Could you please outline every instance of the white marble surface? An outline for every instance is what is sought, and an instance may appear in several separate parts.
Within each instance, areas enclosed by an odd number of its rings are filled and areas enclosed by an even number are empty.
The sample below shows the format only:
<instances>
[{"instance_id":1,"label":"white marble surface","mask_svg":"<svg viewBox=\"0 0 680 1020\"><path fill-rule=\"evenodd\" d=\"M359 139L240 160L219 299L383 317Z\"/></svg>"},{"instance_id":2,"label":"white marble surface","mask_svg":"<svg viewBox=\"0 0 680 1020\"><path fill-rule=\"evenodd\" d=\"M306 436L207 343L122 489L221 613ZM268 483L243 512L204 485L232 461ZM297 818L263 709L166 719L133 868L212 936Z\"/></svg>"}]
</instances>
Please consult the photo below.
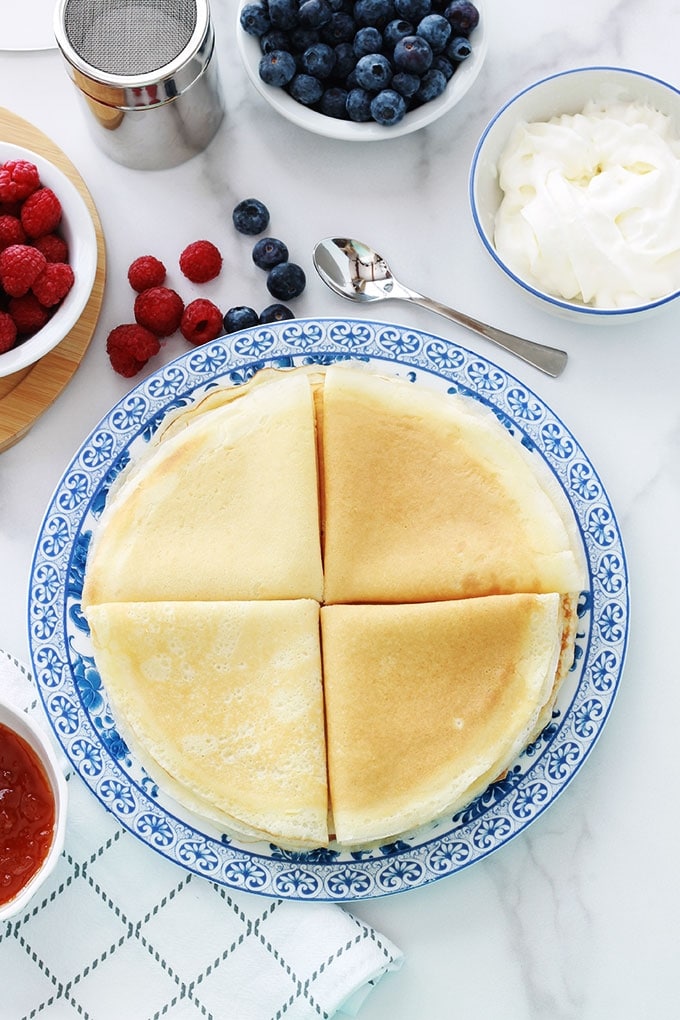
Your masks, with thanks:
<instances>
[{"instance_id":1,"label":"white marble surface","mask_svg":"<svg viewBox=\"0 0 680 1020\"><path fill-rule=\"evenodd\" d=\"M99 328L82 365L64 393L21 442L0 455L0 647L28 662L26 594L34 541L47 502L70 458L92 426L132 385L112 372L104 350L107 330L130 317L132 301L125 270L133 257L151 250L172 267L185 243L208 236L224 251L225 267L214 293L221 305L269 303L262 278L249 261L250 241L235 234L230 219L234 203L250 194L262 198L272 211L271 232L285 239L308 273L308 288L294 306L301 315L347 314L351 306L327 292L310 265L311 246L322 236L340 232L372 241L410 285L512 331L568 349L571 363L559 381L547 378L425 310L388 305L374 316L439 332L485 355L523 379L566 421L598 470L620 519L632 583L632 627L625 675L611 718L587 763L556 803L521 836L480 864L427 888L361 904L356 912L405 951L404 969L382 981L360 1013L363 1020L402 1018L540 1020L670 1020L680 1014L677 968L680 931L676 728L680 707L680 678L675 641L679 602L680 424L677 395L680 360L677 304L638 326L607 328L572 325L536 308L499 275L476 239L467 203L467 173L475 142L492 113L517 90L548 72L596 62L630 66L678 84L679 3L668 0L574 0L568 5L526 0L515 4L486 0L490 44L487 63L474 89L459 108L420 133L378 144L354 145L317 138L277 118L252 89L236 59L234 0L214 0L213 13L228 112L218 137L204 154L173 170L141 173L113 165L90 141L77 97L56 51L0 54L0 103L49 134L75 162L91 191L104 225L109 271ZM161 356L168 361L185 349L175 338Z\"/></svg>"}]
</instances>

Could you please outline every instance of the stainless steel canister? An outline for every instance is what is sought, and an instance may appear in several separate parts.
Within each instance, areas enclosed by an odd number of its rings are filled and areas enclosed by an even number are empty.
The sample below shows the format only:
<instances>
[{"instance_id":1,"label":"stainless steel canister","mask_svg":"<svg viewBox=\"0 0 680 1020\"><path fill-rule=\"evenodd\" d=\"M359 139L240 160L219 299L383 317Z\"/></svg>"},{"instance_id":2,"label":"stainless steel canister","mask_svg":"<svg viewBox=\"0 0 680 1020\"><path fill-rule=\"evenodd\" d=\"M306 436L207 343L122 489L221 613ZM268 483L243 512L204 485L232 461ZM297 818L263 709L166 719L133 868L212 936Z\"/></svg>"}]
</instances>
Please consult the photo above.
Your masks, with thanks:
<instances>
[{"instance_id":1,"label":"stainless steel canister","mask_svg":"<svg viewBox=\"0 0 680 1020\"><path fill-rule=\"evenodd\" d=\"M214 52L214 33L207 0L57 0L54 25L56 38L71 77L85 104L89 128L101 149L116 162L137 169L158 169L174 166L201 152L214 136L225 114Z\"/></svg>"}]
</instances>

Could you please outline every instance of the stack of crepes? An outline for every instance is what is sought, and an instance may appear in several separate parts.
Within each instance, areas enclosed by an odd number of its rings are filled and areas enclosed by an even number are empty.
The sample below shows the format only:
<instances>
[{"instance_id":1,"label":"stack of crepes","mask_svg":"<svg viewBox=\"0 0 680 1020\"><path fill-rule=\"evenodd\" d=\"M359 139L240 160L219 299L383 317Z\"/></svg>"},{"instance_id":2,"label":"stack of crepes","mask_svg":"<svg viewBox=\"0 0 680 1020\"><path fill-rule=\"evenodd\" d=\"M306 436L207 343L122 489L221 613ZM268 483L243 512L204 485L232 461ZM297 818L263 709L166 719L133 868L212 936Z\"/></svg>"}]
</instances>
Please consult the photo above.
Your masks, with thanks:
<instances>
[{"instance_id":1,"label":"stack of crepes","mask_svg":"<svg viewBox=\"0 0 680 1020\"><path fill-rule=\"evenodd\" d=\"M83 600L97 665L122 734L151 777L183 807L235 836L294 848L371 846L458 811L507 770L550 719L557 691L573 660L578 596L586 584L585 562L575 519L563 492L538 454L530 454L479 401L377 373L365 365L340 363L324 368L265 370L244 386L218 389L171 420L123 474L107 502L88 554Z\"/></svg>"}]
</instances>

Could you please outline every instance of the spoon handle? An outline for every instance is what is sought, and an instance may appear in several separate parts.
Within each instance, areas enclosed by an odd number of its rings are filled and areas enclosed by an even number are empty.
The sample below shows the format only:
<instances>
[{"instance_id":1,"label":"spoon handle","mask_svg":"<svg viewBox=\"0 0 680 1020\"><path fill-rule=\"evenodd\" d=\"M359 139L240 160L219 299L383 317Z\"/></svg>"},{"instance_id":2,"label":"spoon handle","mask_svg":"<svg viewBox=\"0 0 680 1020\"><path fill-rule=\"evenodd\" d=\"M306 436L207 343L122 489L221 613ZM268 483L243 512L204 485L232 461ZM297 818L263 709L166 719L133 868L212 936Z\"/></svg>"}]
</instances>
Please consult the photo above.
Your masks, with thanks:
<instances>
[{"instance_id":1,"label":"spoon handle","mask_svg":"<svg viewBox=\"0 0 680 1020\"><path fill-rule=\"evenodd\" d=\"M477 333L552 377L558 377L566 367L568 356L564 351L519 337L492 326L480 322L465 314L450 308L435 300L407 289L404 296L412 302L435 312Z\"/></svg>"}]
</instances>

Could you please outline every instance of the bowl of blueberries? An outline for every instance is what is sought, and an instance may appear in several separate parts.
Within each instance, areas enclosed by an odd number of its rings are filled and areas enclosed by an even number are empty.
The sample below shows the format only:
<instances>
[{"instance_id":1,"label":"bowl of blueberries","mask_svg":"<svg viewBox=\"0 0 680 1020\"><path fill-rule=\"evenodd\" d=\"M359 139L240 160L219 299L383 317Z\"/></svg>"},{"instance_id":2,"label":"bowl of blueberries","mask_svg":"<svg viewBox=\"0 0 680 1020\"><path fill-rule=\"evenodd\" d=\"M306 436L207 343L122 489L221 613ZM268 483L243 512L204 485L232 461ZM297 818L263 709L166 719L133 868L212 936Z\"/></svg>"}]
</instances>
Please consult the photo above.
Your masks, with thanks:
<instances>
[{"instance_id":1,"label":"bowl of blueberries","mask_svg":"<svg viewBox=\"0 0 680 1020\"><path fill-rule=\"evenodd\" d=\"M294 124L324 136L351 141L373 141L407 134L430 124L453 108L465 96L479 75L487 52L484 3L465 0L242 0L238 14L237 37L242 60L250 81L274 109Z\"/></svg>"}]
</instances>

